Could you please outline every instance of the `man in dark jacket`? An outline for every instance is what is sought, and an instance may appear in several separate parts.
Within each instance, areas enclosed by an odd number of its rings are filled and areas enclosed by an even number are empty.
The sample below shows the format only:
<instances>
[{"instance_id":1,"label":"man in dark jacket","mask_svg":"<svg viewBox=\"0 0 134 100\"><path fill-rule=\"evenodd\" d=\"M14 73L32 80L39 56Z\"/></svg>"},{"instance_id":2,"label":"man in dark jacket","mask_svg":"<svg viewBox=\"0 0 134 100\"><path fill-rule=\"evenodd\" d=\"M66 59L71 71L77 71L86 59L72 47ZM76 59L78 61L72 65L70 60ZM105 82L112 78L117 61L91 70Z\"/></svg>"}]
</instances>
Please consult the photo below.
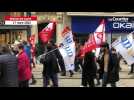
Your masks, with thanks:
<instances>
[{"instance_id":1,"label":"man in dark jacket","mask_svg":"<svg viewBox=\"0 0 134 100\"><path fill-rule=\"evenodd\" d=\"M60 70L59 70L58 62L60 66L61 70L64 69L62 68L61 67L65 66L64 65L64 63L60 63L59 62L61 61L61 59L58 49L57 50L55 46L52 42L48 42L47 47L47 52L44 57L42 55L41 59L41 63L43 63L43 81L44 87L47 87L49 82L49 79L51 79L53 83L53 87L58 87L58 74L57 74ZM52 51L53 50L55 51Z\"/></svg>"},{"instance_id":2,"label":"man in dark jacket","mask_svg":"<svg viewBox=\"0 0 134 100\"><path fill-rule=\"evenodd\" d=\"M116 51L113 47L112 49L112 53L109 49L109 46L106 42L103 46L104 50L104 71L102 85L104 87L106 87L108 83L110 83L112 87L116 87L116 82L119 81L119 60L117 56Z\"/></svg>"},{"instance_id":3,"label":"man in dark jacket","mask_svg":"<svg viewBox=\"0 0 134 100\"><path fill-rule=\"evenodd\" d=\"M89 52L85 54L84 61L84 65L82 67L82 85L86 87L89 83L90 88L91 87L95 87L94 80L96 78L96 74L97 68L95 61L95 56L93 52Z\"/></svg>"},{"instance_id":4,"label":"man in dark jacket","mask_svg":"<svg viewBox=\"0 0 134 100\"><path fill-rule=\"evenodd\" d=\"M116 87L116 82L119 81L119 67L120 69L119 64L119 60L117 56L116 50L113 48L112 47L112 51L110 57L111 55L110 60L110 64L108 70L108 74L109 78L108 76L108 82L112 84L111 85L112 87Z\"/></svg>"},{"instance_id":5,"label":"man in dark jacket","mask_svg":"<svg viewBox=\"0 0 134 100\"><path fill-rule=\"evenodd\" d=\"M10 51L7 45L4 45L0 46L0 53L1 51L0 60L0 87L18 87L18 71L17 62L17 58L13 55L10 54Z\"/></svg>"}]
</instances>

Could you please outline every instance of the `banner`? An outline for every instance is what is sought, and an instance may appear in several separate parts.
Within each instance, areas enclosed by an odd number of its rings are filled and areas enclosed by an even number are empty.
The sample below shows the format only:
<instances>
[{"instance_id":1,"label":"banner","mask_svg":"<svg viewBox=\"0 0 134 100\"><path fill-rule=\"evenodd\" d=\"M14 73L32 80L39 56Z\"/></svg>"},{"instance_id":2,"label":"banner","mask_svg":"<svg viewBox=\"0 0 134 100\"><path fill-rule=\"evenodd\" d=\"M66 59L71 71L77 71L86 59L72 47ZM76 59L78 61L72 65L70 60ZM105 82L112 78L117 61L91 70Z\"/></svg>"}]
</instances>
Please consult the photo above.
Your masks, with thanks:
<instances>
[{"instance_id":1,"label":"banner","mask_svg":"<svg viewBox=\"0 0 134 100\"><path fill-rule=\"evenodd\" d=\"M96 44L94 38L94 36L92 35L90 35L88 40L85 44L83 48L83 52L84 54L93 50L94 49L96 49Z\"/></svg>"},{"instance_id":2,"label":"banner","mask_svg":"<svg viewBox=\"0 0 134 100\"><path fill-rule=\"evenodd\" d=\"M130 65L134 63L134 44L133 35L131 34L127 35L129 36L123 37L119 37L116 41L112 43L112 47L113 47L121 54L123 58L127 61L128 65Z\"/></svg>"},{"instance_id":3,"label":"banner","mask_svg":"<svg viewBox=\"0 0 134 100\"><path fill-rule=\"evenodd\" d=\"M43 43L47 43L52 37L54 30L55 26L54 28L55 24L56 23L52 22L50 23L39 33L39 37L40 39Z\"/></svg>"},{"instance_id":4,"label":"banner","mask_svg":"<svg viewBox=\"0 0 134 100\"><path fill-rule=\"evenodd\" d=\"M62 45L61 46L59 49L60 52L64 60L66 71L73 70L74 70L74 65L75 67L74 63L75 57L75 44L73 40L73 36L71 30L70 31L69 27L65 27L62 33L62 36L63 40L61 42Z\"/></svg>"},{"instance_id":5,"label":"banner","mask_svg":"<svg viewBox=\"0 0 134 100\"><path fill-rule=\"evenodd\" d=\"M83 51L84 54L93 50L100 46L104 41L105 43L106 38L105 40L105 24L104 19L103 19L100 24L95 31L94 34L89 35L89 38L87 42L86 42L84 46Z\"/></svg>"},{"instance_id":6,"label":"banner","mask_svg":"<svg viewBox=\"0 0 134 100\"><path fill-rule=\"evenodd\" d=\"M106 41L105 36L105 23L104 19L103 19L100 24L97 28L95 32L94 33L94 38L97 46L99 46Z\"/></svg>"}]
</instances>

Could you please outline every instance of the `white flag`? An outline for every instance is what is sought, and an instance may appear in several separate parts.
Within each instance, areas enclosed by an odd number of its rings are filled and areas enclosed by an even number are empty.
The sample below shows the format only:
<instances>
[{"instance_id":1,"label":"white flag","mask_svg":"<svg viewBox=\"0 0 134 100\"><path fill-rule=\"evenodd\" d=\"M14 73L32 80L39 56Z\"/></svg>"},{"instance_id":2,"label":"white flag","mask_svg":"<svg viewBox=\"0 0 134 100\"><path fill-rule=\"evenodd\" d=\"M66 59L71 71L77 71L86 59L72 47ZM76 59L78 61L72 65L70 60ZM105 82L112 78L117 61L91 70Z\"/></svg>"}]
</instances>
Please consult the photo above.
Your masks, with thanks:
<instances>
[{"instance_id":1,"label":"white flag","mask_svg":"<svg viewBox=\"0 0 134 100\"><path fill-rule=\"evenodd\" d=\"M112 42L112 47L113 47L121 54L123 58L127 61L128 65L130 65L134 63L134 41L132 35L132 34L127 35L129 36L123 37L119 37L113 44Z\"/></svg>"},{"instance_id":2,"label":"white flag","mask_svg":"<svg viewBox=\"0 0 134 100\"><path fill-rule=\"evenodd\" d=\"M60 47L59 50L64 60L66 71L73 70L74 70L74 65L75 67L74 63L75 59L75 44L73 40L73 36L71 30L67 27L66 26L63 32L62 31L62 36L63 40L62 38L63 41L60 42L64 45Z\"/></svg>"},{"instance_id":3,"label":"white flag","mask_svg":"<svg viewBox=\"0 0 134 100\"><path fill-rule=\"evenodd\" d=\"M97 46L98 45L99 46L100 45L104 42L106 41L105 34L105 23L104 19L103 19L100 24L97 28L95 32L94 33L94 38Z\"/></svg>"}]
</instances>

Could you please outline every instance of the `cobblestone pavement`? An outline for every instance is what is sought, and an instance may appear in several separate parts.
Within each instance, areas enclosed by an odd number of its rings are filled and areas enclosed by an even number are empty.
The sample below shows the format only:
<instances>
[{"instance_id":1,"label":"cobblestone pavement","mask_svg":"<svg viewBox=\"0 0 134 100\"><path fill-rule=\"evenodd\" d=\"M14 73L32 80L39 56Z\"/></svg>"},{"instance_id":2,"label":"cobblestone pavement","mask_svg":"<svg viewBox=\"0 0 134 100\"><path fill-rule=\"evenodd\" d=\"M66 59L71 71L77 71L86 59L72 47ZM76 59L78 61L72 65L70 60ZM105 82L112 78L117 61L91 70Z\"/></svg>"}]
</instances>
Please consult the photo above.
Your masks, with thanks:
<instances>
[{"instance_id":1,"label":"cobblestone pavement","mask_svg":"<svg viewBox=\"0 0 134 100\"><path fill-rule=\"evenodd\" d=\"M121 61L121 66L122 70L120 72L120 80L121 81L117 82L117 86L120 87L134 87L134 74L128 75L128 73L130 69L131 68L127 65L126 65L122 62ZM76 73L75 72L73 77L69 77L69 73L67 73L67 76L60 76L59 74L59 87L80 87L81 83L81 73L79 72ZM38 82L34 85L30 85L30 87L43 87L42 80L43 82L42 77L42 67L44 66L40 65L36 65L38 66L34 69L33 70L34 75L37 81ZM110 87L110 85L107 86ZM98 87L100 87L99 85Z\"/></svg>"}]
</instances>

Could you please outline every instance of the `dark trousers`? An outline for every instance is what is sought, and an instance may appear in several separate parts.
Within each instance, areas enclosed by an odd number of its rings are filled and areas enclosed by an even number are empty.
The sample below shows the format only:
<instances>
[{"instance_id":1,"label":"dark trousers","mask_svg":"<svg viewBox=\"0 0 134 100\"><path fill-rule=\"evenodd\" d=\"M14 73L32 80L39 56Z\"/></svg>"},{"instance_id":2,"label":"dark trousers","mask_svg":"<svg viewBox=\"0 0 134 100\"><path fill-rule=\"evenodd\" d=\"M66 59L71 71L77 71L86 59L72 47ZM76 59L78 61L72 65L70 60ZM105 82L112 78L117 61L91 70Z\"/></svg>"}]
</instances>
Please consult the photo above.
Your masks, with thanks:
<instances>
[{"instance_id":1,"label":"dark trousers","mask_svg":"<svg viewBox=\"0 0 134 100\"><path fill-rule=\"evenodd\" d=\"M49 85L49 81L51 78L53 85L53 87L58 87L58 74L56 73L57 74L49 75L45 75L43 78L43 86L46 87Z\"/></svg>"},{"instance_id":2,"label":"dark trousers","mask_svg":"<svg viewBox=\"0 0 134 100\"><path fill-rule=\"evenodd\" d=\"M59 58L58 60L61 70L61 71L66 72L64 61L62 58Z\"/></svg>"},{"instance_id":3,"label":"dark trousers","mask_svg":"<svg viewBox=\"0 0 134 100\"><path fill-rule=\"evenodd\" d=\"M89 87L95 87L94 78L86 75L82 73L82 84L84 87L88 87L86 86L89 85Z\"/></svg>"},{"instance_id":4,"label":"dark trousers","mask_svg":"<svg viewBox=\"0 0 134 100\"><path fill-rule=\"evenodd\" d=\"M108 83L107 80L107 76L108 78L107 72L104 72L103 77L102 83L102 87L106 87ZM110 82L111 86L112 87L116 87L116 82Z\"/></svg>"},{"instance_id":5,"label":"dark trousers","mask_svg":"<svg viewBox=\"0 0 134 100\"><path fill-rule=\"evenodd\" d=\"M27 80L23 81L19 81L19 87L29 87L29 81Z\"/></svg>"},{"instance_id":6,"label":"dark trousers","mask_svg":"<svg viewBox=\"0 0 134 100\"><path fill-rule=\"evenodd\" d=\"M32 75L32 81L35 81L35 78L33 74Z\"/></svg>"},{"instance_id":7,"label":"dark trousers","mask_svg":"<svg viewBox=\"0 0 134 100\"><path fill-rule=\"evenodd\" d=\"M82 59L80 59L76 58L75 61L75 70L76 72L80 69L79 64L82 68Z\"/></svg>"},{"instance_id":8,"label":"dark trousers","mask_svg":"<svg viewBox=\"0 0 134 100\"><path fill-rule=\"evenodd\" d=\"M134 69L134 64L132 64L131 67L130 73L133 73Z\"/></svg>"}]
</instances>

